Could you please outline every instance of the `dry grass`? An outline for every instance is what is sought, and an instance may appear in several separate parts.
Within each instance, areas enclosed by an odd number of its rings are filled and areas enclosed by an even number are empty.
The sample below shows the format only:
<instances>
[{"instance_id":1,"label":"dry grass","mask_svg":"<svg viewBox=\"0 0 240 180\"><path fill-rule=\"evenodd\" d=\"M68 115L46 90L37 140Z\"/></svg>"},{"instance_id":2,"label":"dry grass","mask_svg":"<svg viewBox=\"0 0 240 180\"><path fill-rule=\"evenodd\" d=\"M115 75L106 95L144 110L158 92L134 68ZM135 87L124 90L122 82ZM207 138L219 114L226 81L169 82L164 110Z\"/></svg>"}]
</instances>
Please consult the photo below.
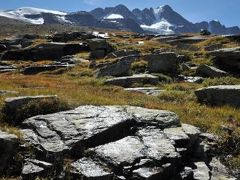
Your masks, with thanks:
<instances>
[{"instance_id":1,"label":"dry grass","mask_svg":"<svg viewBox=\"0 0 240 180\"><path fill-rule=\"evenodd\" d=\"M222 44L223 46L223 48L228 48L235 47L239 45L239 43L232 41L229 39L221 36L217 36L215 37L209 38L209 39L202 42L196 44L196 47L203 49L204 47L218 44Z\"/></svg>"},{"instance_id":2,"label":"dry grass","mask_svg":"<svg viewBox=\"0 0 240 180\"><path fill-rule=\"evenodd\" d=\"M132 92L126 92L121 88L113 86L104 86L102 80L95 79L93 76L94 73L92 69L89 69L89 63L84 63L60 75L46 74L42 74L31 76L26 76L18 73L8 74L0 74L0 90L13 90L19 92L18 96L25 95L57 95L61 100L69 103L73 108L82 105L127 105L140 106L148 108L161 109L170 110L178 114L182 122L192 124L199 127L204 131L217 134L223 141L219 146L223 149L228 147L227 142L229 139L221 127L222 125L233 126L228 122L229 117L233 117L240 124L240 110L229 106L217 107L212 107L198 103L194 94L194 90L203 86L223 84L240 84L239 79L233 78L209 79L205 81L202 85L185 83L176 83L159 85L159 87L168 90L157 97L153 97ZM122 39L124 38L115 37L109 41L118 44L118 49L134 49L139 50L143 53L148 53L158 49L172 49L173 47L153 40L149 40L138 38ZM221 37L214 37L207 40L196 45L201 49L199 51L190 51L178 50L178 54L184 54L188 56L190 60L197 64L211 64L210 58L206 56L206 52L202 48L205 46L217 43L223 43L226 48L235 44ZM234 157L229 161L234 168L240 167L240 154L239 149L240 145L236 145ZM5 123L0 121L0 129L19 135L17 128L10 126ZM240 127L233 127L235 140L240 141ZM88 59L90 53L81 53L76 55L77 58L81 58ZM132 65L137 68L146 66L141 60ZM113 62L115 59L102 59L96 63L102 63ZM29 62L22 62L18 63L18 67L29 65ZM4 97L0 97L0 108L3 107ZM139 41L144 41L143 45L135 45ZM41 61L40 64L48 63L48 61Z\"/></svg>"},{"instance_id":3,"label":"dry grass","mask_svg":"<svg viewBox=\"0 0 240 180\"><path fill-rule=\"evenodd\" d=\"M165 85L160 87L167 90L166 92L157 97L153 97L131 92L125 92L122 88L111 86L105 86L102 81L91 77L85 77L69 76L68 74L60 75L44 75L26 76L18 74L6 75L8 74L1 74L0 89L13 90L18 91L19 95L45 95L43 94L53 95L57 94L61 100L69 103L72 107L76 107L80 105L128 105L139 106L149 108L170 110L178 114L182 122L192 124L199 127L204 131L211 132L217 134L221 137L225 137L224 131L220 130L222 125L229 125L228 118L233 117L240 123L240 110L228 106L218 107L212 107L204 105L198 103L194 94L194 90L202 86L198 84L178 83ZM9 126L1 122L0 129L20 135L19 134L16 128ZM235 167L238 166L236 157L239 157L240 152L236 152L235 160L234 158ZM0 97L0 104L2 107L4 98ZM235 127L234 132L239 133L239 128ZM240 139L236 136L238 141Z\"/></svg>"}]
</instances>

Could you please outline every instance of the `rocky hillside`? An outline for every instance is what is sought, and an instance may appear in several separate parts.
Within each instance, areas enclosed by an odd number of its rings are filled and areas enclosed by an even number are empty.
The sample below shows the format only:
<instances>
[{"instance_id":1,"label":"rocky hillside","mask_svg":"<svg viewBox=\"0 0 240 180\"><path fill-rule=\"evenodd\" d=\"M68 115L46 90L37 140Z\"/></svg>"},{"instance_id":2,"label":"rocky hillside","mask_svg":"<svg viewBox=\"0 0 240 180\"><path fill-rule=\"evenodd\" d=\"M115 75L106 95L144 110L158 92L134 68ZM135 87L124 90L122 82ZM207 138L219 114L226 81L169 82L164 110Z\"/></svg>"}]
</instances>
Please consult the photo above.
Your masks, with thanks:
<instances>
[{"instance_id":1,"label":"rocky hillside","mask_svg":"<svg viewBox=\"0 0 240 180\"><path fill-rule=\"evenodd\" d=\"M166 180L173 179L186 180L190 179L197 180L240 179L240 148L239 144L240 138L240 76L239 72L240 54L240 37L236 35L226 36L202 35L198 34L186 35L147 35L116 31L112 32L71 31L47 34L40 32L27 34L0 39L0 110L0 178L29 179L89 179Z\"/></svg>"},{"instance_id":2,"label":"rocky hillside","mask_svg":"<svg viewBox=\"0 0 240 180\"><path fill-rule=\"evenodd\" d=\"M95 9L89 12L82 11L69 13L57 11L27 7L21 8L15 10L5 11L0 11L0 17L6 17L4 18L14 19L32 24L55 24L76 25L92 27L99 28L105 28L123 30L136 32L141 33L146 32L148 33L165 34L197 33L201 31L201 29L207 29L214 34L220 34L224 35L229 34L240 34L240 30L238 26L230 27L226 27L217 21L193 23L189 21L183 17L169 6L168 5L162 6L155 8L146 8L142 10L138 9L130 10L124 5L119 5L115 7L108 7L104 9L100 8Z\"/></svg>"}]
</instances>

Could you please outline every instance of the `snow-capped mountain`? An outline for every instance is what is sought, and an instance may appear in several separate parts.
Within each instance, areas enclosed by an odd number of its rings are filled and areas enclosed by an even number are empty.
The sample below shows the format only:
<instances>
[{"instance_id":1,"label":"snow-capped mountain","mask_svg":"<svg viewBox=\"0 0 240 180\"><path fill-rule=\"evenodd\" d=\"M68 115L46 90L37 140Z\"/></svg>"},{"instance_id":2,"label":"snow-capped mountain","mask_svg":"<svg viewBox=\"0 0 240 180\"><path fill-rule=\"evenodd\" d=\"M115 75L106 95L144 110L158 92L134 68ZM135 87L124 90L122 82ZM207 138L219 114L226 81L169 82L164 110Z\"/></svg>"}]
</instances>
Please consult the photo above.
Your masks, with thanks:
<instances>
[{"instance_id":1,"label":"snow-capped mountain","mask_svg":"<svg viewBox=\"0 0 240 180\"><path fill-rule=\"evenodd\" d=\"M201 29L207 29L213 33L218 34L240 34L240 30L237 26L228 28L226 27L216 20L208 22L204 21L199 23L194 23L190 22L172 9L170 6L166 5L155 8L146 8L142 10L138 9L133 9L131 12L125 5L119 5L115 7L99 8L95 9L89 12L82 11L70 13L36 8L28 7L21 8L14 10L4 11L0 11L0 17L8 18L13 19L27 23L36 24L68 24L84 26L104 28L109 28L132 31L140 33L147 32L162 34L175 34L191 32L200 32Z\"/></svg>"},{"instance_id":2,"label":"snow-capped mountain","mask_svg":"<svg viewBox=\"0 0 240 180\"><path fill-rule=\"evenodd\" d=\"M44 18L43 20L42 14L52 14L58 17L60 18L58 19L64 19L64 16L68 14L67 13L58 11L49 10L36 8L28 7L24 7L15 10L3 11L1 12L0 10L0 16L6 17L8 18L21 20L27 22L34 24L43 24L44 22Z\"/></svg>"}]
</instances>

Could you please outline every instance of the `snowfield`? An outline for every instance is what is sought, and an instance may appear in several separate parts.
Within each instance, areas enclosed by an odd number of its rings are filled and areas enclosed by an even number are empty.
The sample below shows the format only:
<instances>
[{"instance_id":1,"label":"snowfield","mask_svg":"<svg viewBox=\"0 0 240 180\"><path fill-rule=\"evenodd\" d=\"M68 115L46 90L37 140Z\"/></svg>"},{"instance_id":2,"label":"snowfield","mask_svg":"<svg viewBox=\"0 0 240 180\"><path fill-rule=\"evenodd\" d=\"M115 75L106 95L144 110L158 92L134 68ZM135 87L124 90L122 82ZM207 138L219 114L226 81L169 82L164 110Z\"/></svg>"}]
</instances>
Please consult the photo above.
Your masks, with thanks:
<instances>
[{"instance_id":1,"label":"snowfield","mask_svg":"<svg viewBox=\"0 0 240 180\"><path fill-rule=\"evenodd\" d=\"M122 15L118 14L111 14L103 18L106 19L124 19L124 17Z\"/></svg>"},{"instance_id":2,"label":"snowfield","mask_svg":"<svg viewBox=\"0 0 240 180\"><path fill-rule=\"evenodd\" d=\"M67 13L59 11L56 11L43 9L28 7L25 7L14 10L6 11L0 11L0 16L6 17L9 18L23 21L28 22L34 24L42 24L44 23L44 19L41 17L31 18L27 18L24 16L31 15L41 15L41 13L49 13L59 15L59 17L63 17L68 14Z\"/></svg>"},{"instance_id":3,"label":"snowfield","mask_svg":"<svg viewBox=\"0 0 240 180\"><path fill-rule=\"evenodd\" d=\"M164 19L161 19L160 21L153 24L149 26L145 25L141 25L141 27L144 31L145 30L149 31L154 32L165 35L174 34L174 31L169 28L173 27L175 26L169 23L169 22Z\"/></svg>"}]
</instances>

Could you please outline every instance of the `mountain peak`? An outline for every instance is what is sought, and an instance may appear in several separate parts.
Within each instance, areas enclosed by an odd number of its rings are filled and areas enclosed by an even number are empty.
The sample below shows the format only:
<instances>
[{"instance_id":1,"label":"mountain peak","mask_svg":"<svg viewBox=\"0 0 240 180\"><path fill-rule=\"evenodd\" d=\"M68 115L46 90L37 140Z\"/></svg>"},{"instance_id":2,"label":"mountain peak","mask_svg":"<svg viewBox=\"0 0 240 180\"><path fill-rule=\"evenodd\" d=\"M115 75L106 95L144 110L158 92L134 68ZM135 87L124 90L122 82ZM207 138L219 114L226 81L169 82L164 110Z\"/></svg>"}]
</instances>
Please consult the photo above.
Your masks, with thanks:
<instances>
[{"instance_id":1,"label":"mountain peak","mask_svg":"<svg viewBox=\"0 0 240 180\"><path fill-rule=\"evenodd\" d=\"M31 7L23 7L13 10L4 11L0 11L0 17L3 17L17 20L33 24L54 24L61 23L72 24L86 26L117 29L134 31L135 32L144 32L142 31L165 34L175 33L177 34L189 32L198 32L202 29L209 29L212 33L219 34L240 34L240 30L239 27L234 27L228 28L223 25L218 21L215 20L208 22L193 23L187 20L168 5L160 6L156 8L146 8L142 10L138 9L137 8L131 11L123 4L120 4L114 7L98 8L93 10L89 12L76 12L70 13L59 11L43 9Z\"/></svg>"},{"instance_id":2,"label":"mountain peak","mask_svg":"<svg viewBox=\"0 0 240 180\"><path fill-rule=\"evenodd\" d=\"M128 9L125 5L121 4L120 4L116 6L115 7L115 8L120 9Z\"/></svg>"},{"instance_id":3,"label":"mountain peak","mask_svg":"<svg viewBox=\"0 0 240 180\"><path fill-rule=\"evenodd\" d=\"M174 10L168 5L162 5L164 6L159 6L164 10L172 10L170 11Z\"/></svg>"}]
</instances>

